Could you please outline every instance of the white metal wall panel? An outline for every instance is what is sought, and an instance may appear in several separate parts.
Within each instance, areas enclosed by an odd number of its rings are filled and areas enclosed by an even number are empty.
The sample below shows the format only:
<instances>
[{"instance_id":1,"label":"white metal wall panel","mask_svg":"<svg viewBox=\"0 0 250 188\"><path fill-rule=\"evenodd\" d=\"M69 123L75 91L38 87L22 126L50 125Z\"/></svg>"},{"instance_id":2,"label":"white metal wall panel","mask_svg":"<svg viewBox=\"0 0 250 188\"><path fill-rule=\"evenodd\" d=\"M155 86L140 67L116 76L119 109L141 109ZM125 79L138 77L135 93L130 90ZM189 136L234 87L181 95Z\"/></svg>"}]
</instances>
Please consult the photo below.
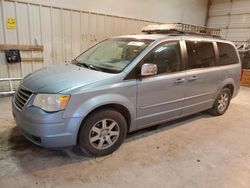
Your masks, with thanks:
<instances>
[{"instance_id":1,"label":"white metal wall panel","mask_svg":"<svg viewBox=\"0 0 250 188\"><path fill-rule=\"evenodd\" d=\"M250 29L242 28L238 28L240 29L228 29L228 31L227 38L231 40L232 41L247 41L249 39L250 35Z\"/></svg>"},{"instance_id":2,"label":"white metal wall panel","mask_svg":"<svg viewBox=\"0 0 250 188\"><path fill-rule=\"evenodd\" d=\"M103 31L103 30L105 27L105 16L103 15L97 15L97 41L99 42L105 39L105 35Z\"/></svg>"},{"instance_id":3,"label":"white metal wall panel","mask_svg":"<svg viewBox=\"0 0 250 188\"><path fill-rule=\"evenodd\" d=\"M123 30L122 34L125 35L131 34L130 33L132 29L132 21L130 20L124 19L123 24L124 29ZM139 31L138 32L139 34Z\"/></svg>"},{"instance_id":4,"label":"white metal wall panel","mask_svg":"<svg viewBox=\"0 0 250 188\"><path fill-rule=\"evenodd\" d=\"M105 33L105 37L107 38L113 36L114 36L115 33L114 28L115 25L113 17L109 16L105 16L105 29L104 27Z\"/></svg>"},{"instance_id":5,"label":"white metal wall panel","mask_svg":"<svg viewBox=\"0 0 250 188\"><path fill-rule=\"evenodd\" d=\"M207 4L208 0L135 0L73 0L18 0L24 2L28 2L61 8L65 8L75 10L83 10L91 12L99 13L103 14L114 15L125 17L130 17L135 18L139 20L143 19L146 20L150 20L153 22L180 22L187 21L188 23L192 23L202 25L204 24L206 17Z\"/></svg>"},{"instance_id":6,"label":"white metal wall panel","mask_svg":"<svg viewBox=\"0 0 250 188\"><path fill-rule=\"evenodd\" d=\"M250 14L239 14L237 15L232 15L230 18L229 28L243 28L250 27Z\"/></svg>"},{"instance_id":7,"label":"white metal wall panel","mask_svg":"<svg viewBox=\"0 0 250 188\"><path fill-rule=\"evenodd\" d=\"M4 1L0 1L0 17L3 19L0 19L0 43L3 44L5 43L4 32L5 24L4 26L5 23L4 22L2 8L3 10L2 2Z\"/></svg>"},{"instance_id":8,"label":"white metal wall panel","mask_svg":"<svg viewBox=\"0 0 250 188\"><path fill-rule=\"evenodd\" d=\"M209 15L207 24L208 26L223 29L222 36L228 39L238 43L239 42L243 42L249 39L250 37L250 1L248 0L234 0L230 1L224 0L225 1L219 0L213 0L211 5L209 8Z\"/></svg>"},{"instance_id":9,"label":"white metal wall panel","mask_svg":"<svg viewBox=\"0 0 250 188\"><path fill-rule=\"evenodd\" d=\"M30 25L28 16L28 8L27 4L23 4L19 3L17 4L16 5L17 23L18 32L18 36L19 44L25 45L30 44L30 29L29 25ZM21 72L22 76L24 76L31 72L32 72L32 63L23 61L21 64ZM29 52L21 52L21 57L25 58L29 58L31 57L31 53ZM26 27L23 27L23 25L26 25Z\"/></svg>"},{"instance_id":10,"label":"white metal wall panel","mask_svg":"<svg viewBox=\"0 0 250 188\"><path fill-rule=\"evenodd\" d=\"M124 19L124 30L123 34L126 35L130 33L130 27L131 21L126 19Z\"/></svg>"},{"instance_id":11,"label":"white metal wall panel","mask_svg":"<svg viewBox=\"0 0 250 188\"><path fill-rule=\"evenodd\" d=\"M223 15L221 16L228 15L230 13L231 9L231 4L230 2L226 2L224 3L212 4L209 9L209 16L219 16Z\"/></svg>"},{"instance_id":12,"label":"white metal wall panel","mask_svg":"<svg viewBox=\"0 0 250 188\"><path fill-rule=\"evenodd\" d=\"M97 32L98 34L97 28L98 30L97 25L97 15L95 14L91 14L93 13L89 14L89 34L90 46L92 46L96 44L97 42Z\"/></svg>"},{"instance_id":13,"label":"white metal wall panel","mask_svg":"<svg viewBox=\"0 0 250 188\"><path fill-rule=\"evenodd\" d=\"M250 1L248 0L239 0L237 1L233 1L231 14L244 14L248 13L249 15L250 11Z\"/></svg>"},{"instance_id":14,"label":"white metal wall panel","mask_svg":"<svg viewBox=\"0 0 250 188\"><path fill-rule=\"evenodd\" d=\"M71 35L72 31L71 26L71 16L72 14L70 10L62 10L62 20L63 30L62 28L63 36L63 47L64 57L64 61L70 61L72 58L72 53L71 55L72 50Z\"/></svg>"},{"instance_id":15,"label":"white metal wall panel","mask_svg":"<svg viewBox=\"0 0 250 188\"><path fill-rule=\"evenodd\" d=\"M73 34L71 38L72 40L72 57L76 57L80 54L81 32L81 17L80 12L74 11L72 11L71 24L71 30Z\"/></svg>"},{"instance_id":16,"label":"white metal wall panel","mask_svg":"<svg viewBox=\"0 0 250 188\"><path fill-rule=\"evenodd\" d=\"M17 15L18 17L17 22L18 32L19 44L27 45L31 44L31 25L30 8L28 4L16 4L17 8ZM28 62L24 61L21 63L22 71L22 76L26 76L28 74L33 71L33 62ZM27 52L23 51L25 52L21 52L21 57L24 58L30 58L32 57L32 53L31 52ZM27 25L26 26L24 29L23 25Z\"/></svg>"},{"instance_id":17,"label":"white metal wall panel","mask_svg":"<svg viewBox=\"0 0 250 188\"><path fill-rule=\"evenodd\" d=\"M228 26L229 22L229 16L221 16L217 17L210 17L208 20L208 24L210 27L217 28L226 28Z\"/></svg>"},{"instance_id":18,"label":"white metal wall panel","mask_svg":"<svg viewBox=\"0 0 250 188\"><path fill-rule=\"evenodd\" d=\"M232 0L211 0L211 2L210 0L211 4L216 4L221 3L230 2Z\"/></svg>"},{"instance_id":19,"label":"white metal wall panel","mask_svg":"<svg viewBox=\"0 0 250 188\"><path fill-rule=\"evenodd\" d=\"M3 10L4 16L3 20L5 21L5 25L6 23L7 18L12 17L16 19L15 10L15 3L13 2L7 1L5 1L3 2L4 6ZM17 31L14 29L6 29L6 43L11 44L16 44L17 42Z\"/></svg>"},{"instance_id":20,"label":"white metal wall panel","mask_svg":"<svg viewBox=\"0 0 250 188\"><path fill-rule=\"evenodd\" d=\"M132 20L130 28L129 34L136 34L137 32L136 33L138 25L136 24L138 24L137 21L138 20Z\"/></svg>"},{"instance_id":21,"label":"white metal wall panel","mask_svg":"<svg viewBox=\"0 0 250 188\"><path fill-rule=\"evenodd\" d=\"M3 10L5 20L10 17L17 19L16 16L16 6L15 2L6 1L8 2L4 2L5 7ZM19 42L17 36L17 29L13 30L14 29L6 29L6 43L9 44L18 44ZM21 69L20 64L18 64L14 63L16 64L11 64L7 65L8 71L9 78L10 77L20 77L21 75ZM18 84L18 82L14 82L13 86L16 87Z\"/></svg>"},{"instance_id":22,"label":"white metal wall panel","mask_svg":"<svg viewBox=\"0 0 250 188\"><path fill-rule=\"evenodd\" d=\"M29 5L28 7L29 11L30 29L30 44L33 45L41 45L41 30L40 23L41 25L40 16L40 9L38 5ZM32 62L32 70L34 71L43 67L43 62L35 61L37 62ZM32 52L32 57L42 57L42 52Z\"/></svg>"},{"instance_id":23,"label":"white metal wall panel","mask_svg":"<svg viewBox=\"0 0 250 188\"><path fill-rule=\"evenodd\" d=\"M7 65L5 61L5 54L2 52L0 52L0 76L3 77L9 77L8 69ZM3 1L0 2L1 3L0 6L1 4L0 11L0 15L3 19L1 19L0 20L0 42L1 44L5 44L5 38L4 34L5 24L4 19L3 16L3 9L4 9L2 5ZM7 87L8 89L8 85L9 84L1 82L3 83L0 83L0 90L2 90L2 91L6 89Z\"/></svg>"},{"instance_id":24,"label":"white metal wall panel","mask_svg":"<svg viewBox=\"0 0 250 188\"><path fill-rule=\"evenodd\" d=\"M119 35L123 35L127 34L126 31L126 20L123 18L119 18L120 26L120 31Z\"/></svg>"},{"instance_id":25,"label":"white metal wall panel","mask_svg":"<svg viewBox=\"0 0 250 188\"><path fill-rule=\"evenodd\" d=\"M89 44L89 34L88 36L89 30L89 14L87 13L83 13L82 11L81 16L81 50L80 50L81 52L86 50L88 48ZM105 38L107 37L105 36L104 36Z\"/></svg>"},{"instance_id":26,"label":"white metal wall panel","mask_svg":"<svg viewBox=\"0 0 250 188\"><path fill-rule=\"evenodd\" d=\"M115 31L114 35L116 36L121 34L122 33L122 29L120 21L121 19L118 17L114 17L114 29Z\"/></svg>"},{"instance_id":27,"label":"white metal wall panel","mask_svg":"<svg viewBox=\"0 0 250 188\"><path fill-rule=\"evenodd\" d=\"M61 63L64 61L62 51L63 51L62 46L63 48L63 43L62 26L62 16L61 9L56 9L54 8L50 10L52 10L52 15L51 13L52 19L52 32L53 50L52 54L53 58L53 63L58 64L56 63Z\"/></svg>"},{"instance_id":28,"label":"white metal wall panel","mask_svg":"<svg viewBox=\"0 0 250 188\"><path fill-rule=\"evenodd\" d=\"M52 32L51 24L52 26L51 17L51 8L49 7L41 7L40 15L41 19L41 24L42 40L41 42L44 47L44 53L43 51L44 61L44 66L47 66L52 64L53 62L52 52L53 46L52 34L51 30ZM23 62L22 63L23 65Z\"/></svg>"}]
</instances>

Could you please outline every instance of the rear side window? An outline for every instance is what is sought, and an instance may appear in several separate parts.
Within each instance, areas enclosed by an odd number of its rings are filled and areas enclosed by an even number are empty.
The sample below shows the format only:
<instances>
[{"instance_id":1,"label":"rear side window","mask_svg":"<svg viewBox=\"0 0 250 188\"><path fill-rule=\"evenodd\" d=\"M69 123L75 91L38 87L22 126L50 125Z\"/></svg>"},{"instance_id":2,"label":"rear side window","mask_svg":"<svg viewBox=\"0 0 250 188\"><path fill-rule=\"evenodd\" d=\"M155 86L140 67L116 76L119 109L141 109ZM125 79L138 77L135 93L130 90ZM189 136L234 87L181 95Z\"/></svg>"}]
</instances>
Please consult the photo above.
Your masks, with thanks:
<instances>
[{"instance_id":1,"label":"rear side window","mask_svg":"<svg viewBox=\"0 0 250 188\"><path fill-rule=\"evenodd\" d=\"M191 41L187 41L186 43L187 47L188 59L187 69L192 69L201 68L210 67L215 65L215 56L213 44L212 42L205 42Z\"/></svg>"},{"instance_id":2,"label":"rear side window","mask_svg":"<svg viewBox=\"0 0 250 188\"><path fill-rule=\"evenodd\" d=\"M227 65L234 64L238 63L238 58L235 48L231 45L226 43L222 43L218 42L217 44L219 52L219 56L220 62L219 60L219 65Z\"/></svg>"}]
</instances>

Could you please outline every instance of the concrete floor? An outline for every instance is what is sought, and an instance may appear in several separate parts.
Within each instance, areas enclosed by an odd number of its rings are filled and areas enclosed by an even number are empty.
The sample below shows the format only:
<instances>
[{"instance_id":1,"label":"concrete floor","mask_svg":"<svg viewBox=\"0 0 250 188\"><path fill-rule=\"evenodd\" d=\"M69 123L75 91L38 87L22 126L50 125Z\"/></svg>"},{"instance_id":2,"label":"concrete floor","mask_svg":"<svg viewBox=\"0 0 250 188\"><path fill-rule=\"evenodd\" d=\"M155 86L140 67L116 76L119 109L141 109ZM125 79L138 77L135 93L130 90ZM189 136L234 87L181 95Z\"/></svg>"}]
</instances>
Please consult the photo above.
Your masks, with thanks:
<instances>
[{"instance_id":1,"label":"concrete floor","mask_svg":"<svg viewBox=\"0 0 250 188\"><path fill-rule=\"evenodd\" d=\"M99 187L103 188L110 187L138 187L136 188L168 187L172 188L179 187L201 188L205 187L214 188L225 188L250 187L250 88L241 88L239 95L233 100L229 109L225 115L218 117L213 117L203 113L195 114L195 115L149 129L137 132L129 135L126 141L118 151L109 156L101 158L87 158L80 155L76 149L69 149L61 151L48 150L35 146L25 139L19 132L12 117L10 105L11 97L0 98L0 188L25 187L79 187L92 188Z\"/></svg>"}]
</instances>

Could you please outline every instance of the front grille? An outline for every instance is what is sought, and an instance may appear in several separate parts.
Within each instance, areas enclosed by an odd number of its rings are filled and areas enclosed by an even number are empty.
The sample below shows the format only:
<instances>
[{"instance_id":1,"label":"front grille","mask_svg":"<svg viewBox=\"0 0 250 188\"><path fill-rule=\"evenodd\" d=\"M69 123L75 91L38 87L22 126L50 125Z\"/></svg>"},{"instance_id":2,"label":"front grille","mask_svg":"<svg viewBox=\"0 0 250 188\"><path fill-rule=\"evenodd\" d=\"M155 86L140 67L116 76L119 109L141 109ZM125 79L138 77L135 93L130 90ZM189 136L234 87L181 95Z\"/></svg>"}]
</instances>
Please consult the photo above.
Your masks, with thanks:
<instances>
[{"instance_id":1,"label":"front grille","mask_svg":"<svg viewBox=\"0 0 250 188\"><path fill-rule=\"evenodd\" d=\"M15 105L20 109L22 109L29 99L32 94L32 92L22 88L19 88L16 94L16 96L14 100Z\"/></svg>"}]
</instances>

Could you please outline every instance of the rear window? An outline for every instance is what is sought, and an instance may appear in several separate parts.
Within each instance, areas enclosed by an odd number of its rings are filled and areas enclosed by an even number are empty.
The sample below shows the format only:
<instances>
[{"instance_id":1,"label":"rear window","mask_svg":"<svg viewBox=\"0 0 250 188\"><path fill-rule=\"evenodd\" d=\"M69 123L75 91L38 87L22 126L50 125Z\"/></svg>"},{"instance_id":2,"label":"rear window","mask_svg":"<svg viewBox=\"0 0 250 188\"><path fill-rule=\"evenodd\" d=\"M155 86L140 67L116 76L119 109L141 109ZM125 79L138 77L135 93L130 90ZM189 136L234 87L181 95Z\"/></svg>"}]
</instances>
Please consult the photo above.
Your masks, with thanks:
<instances>
[{"instance_id":1,"label":"rear window","mask_svg":"<svg viewBox=\"0 0 250 188\"><path fill-rule=\"evenodd\" d=\"M186 42L187 47L188 57L188 62L187 69L192 69L201 68L210 67L215 65L215 55L214 50L213 43L209 42L189 41Z\"/></svg>"},{"instance_id":2,"label":"rear window","mask_svg":"<svg viewBox=\"0 0 250 188\"><path fill-rule=\"evenodd\" d=\"M234 64L238 63L238 58L235 48L231 45L230 44L217 42L219 52L219 56L220 62L219 60L219 65L227 65Z\"/></svg>"}]
</instances>

